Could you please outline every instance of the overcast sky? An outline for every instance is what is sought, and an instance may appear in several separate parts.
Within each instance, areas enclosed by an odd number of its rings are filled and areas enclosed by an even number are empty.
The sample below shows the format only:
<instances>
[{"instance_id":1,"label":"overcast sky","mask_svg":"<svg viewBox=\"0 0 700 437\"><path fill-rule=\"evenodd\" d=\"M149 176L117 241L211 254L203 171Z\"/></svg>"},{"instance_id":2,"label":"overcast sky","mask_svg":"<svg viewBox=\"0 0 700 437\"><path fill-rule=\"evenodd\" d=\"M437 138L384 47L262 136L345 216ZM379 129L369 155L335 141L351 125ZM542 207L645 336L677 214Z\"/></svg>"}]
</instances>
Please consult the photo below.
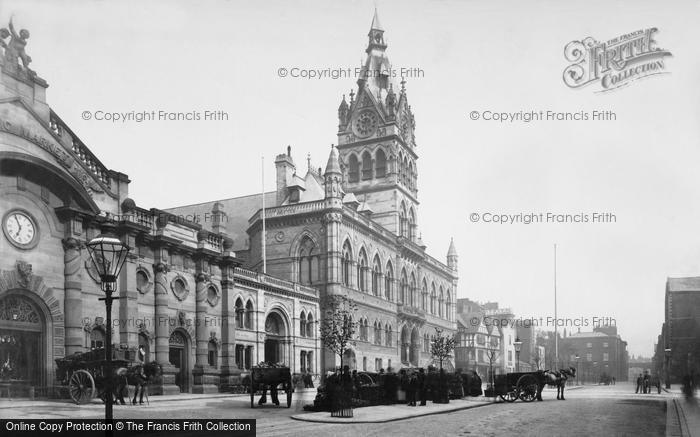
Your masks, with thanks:
<instances>
[{"instance_id":1,"label":"overcast sky","mask_svg":"<svg viewBox=\"0 0 700 437\"><path fill-rule=\"evenodd\" d=\"M419 229L430 253L443 261L452 236L460 256L459 296L482 301L495 300L525 318L553 316L553 244L558 244L559 317L571 318L613 317L632 354L650 355L663 321L665 278L700 275L700 165L699 4L691 1L579 2L381 1L377 2L393 67L422 68L423 77L408 78L406 87L416 120L418 149ZM130 195L141 207L169 207L249 194L261 188L260 156L267 158L266 185L271 190L274 182L273 158L290 144L297 166L304 169L308 152L315 167L325 165L331 143L336 143L338 103L355 85L354 78L311 80L279 77L278 69L356 68L363 56L374 7L373 1L279 1L260 2L108 1L0 2L0 17L5 23L14 11L15 26L32 32L27 48L34 69L49 82L48 103L107 166L131 176ZM656 44L674 54L665 60L666 72L608 93L595 93L595 86L571 90L562 82L565 44L590 36L601 41L649 27L657 27ZM470 221L470 213L614 213L617 223L502 225ZM549 110L563 112L614 110L616 121L504 123L469 119L470 111L508 112ZM82 120L82 111L152 111L183 111L226 110L229 121L117 122Z\"/></svg>"}]
</instances>

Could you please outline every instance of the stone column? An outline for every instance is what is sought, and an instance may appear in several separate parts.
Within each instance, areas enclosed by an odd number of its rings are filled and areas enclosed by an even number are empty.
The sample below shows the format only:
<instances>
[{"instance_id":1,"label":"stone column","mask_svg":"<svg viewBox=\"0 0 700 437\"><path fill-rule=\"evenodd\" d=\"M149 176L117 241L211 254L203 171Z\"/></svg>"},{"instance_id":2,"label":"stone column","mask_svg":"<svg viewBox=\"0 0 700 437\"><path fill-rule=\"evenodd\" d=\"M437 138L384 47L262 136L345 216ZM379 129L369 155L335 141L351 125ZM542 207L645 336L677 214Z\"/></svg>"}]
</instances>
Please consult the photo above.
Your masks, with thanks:
<instances>
[{"instance_id":1,"label":"stone column","mask_svg":"<svg viewBox=\"0 0 700 437\"><path fill-rule=\"evenodd\" d=\"M81 251L82 243L74 238L70 237L62 240L64 251L64 299L65 321L65 356L84 351L85 334L83 330L82 297L82 280L81 273L82 262Z\"/></svg>"},{"instance_id":2,"label":"stone column","mask_svg":"<svg viewBox=\"0 0 700 437\"><path fill-rule=\"evenodd\" d=\"M136 271L137 267L136 262L138 258L136 254L136 239L134 234L128 233L122 238L133 249L128 255L123 267L119 276L119 285L117 289L120 298L118 302L118 323L116 326L119 330L119 342L133 348L138 348L138 328L135 321L138 317L138 292L136 289ZM116 336L112 338L116 340Z\"/></svg>"},{"instance_id":3,"label":"stone column","mask_svg":"<svg viewBox=\"0 0 700 437\"><path fill-rule=\"evenodd\" d=\"M153 265L154 273L155 316L155 353L156 361L161 365L163 372L161 386L162 394L176 394L180 393L180 389L175 383L175 376L179 370L169 363L169 342L170 334L169 329L168 290L167 276L168 268L167 264L161 261Z\"/></svg>"},{"instance_id":4,"label":"stone column","mask_svg":"<svg viewBox=\"0 0 700 437\"><path fill-rule=\"evenodd\" d=\"M342 218L342 210L333 208L324 214L323 223L325 227L326 245L326 257L325 261L326 273L326 282L325 289L321 289L320 297L322 297L319 318L321 323L324 316L324 304L323 297L342 293L342 271L341 266L343 261L342 254L340 231L340 225ZM320 368L320 373L334 368L336 358L334 353L326 348L323 348L320 352L319 362Z\"/></svg>"},{"instance_id":5,"label":"stone column","mask_svg":"<svg viewBox=\"0 0 700 437\"><path fill-rule=\"evenodd\" d=\"M221 300L221 355L222 359L220 369L220 385L224 386L240 382L241 369L238 368L236 361L236 312L234 298L235 289L234 282L234 268L232 263L221 264L221 291L222 295ZM243 313L239 316L243 317ZM245 363L245 356L243 360Z\"/></svg>"},{"instance_id":6,"label":"stone column","mask_svg":"<svg viewBox=\"0 0 700 437\"><path fill-rule=\"evenodd\" d=\"M196 303L196 320L195 324L196 338L196 352L195 365L192 372L194 380L192 391L194 393L214 393L218 392L218 385L219 379L217 370L212 368L208 363L208 353L209 339L207 313L207 291L209 283L209 275L203 273L199 273L195 276L196 284L196 293L195 297Z\"/></svg>"}]
</instances>

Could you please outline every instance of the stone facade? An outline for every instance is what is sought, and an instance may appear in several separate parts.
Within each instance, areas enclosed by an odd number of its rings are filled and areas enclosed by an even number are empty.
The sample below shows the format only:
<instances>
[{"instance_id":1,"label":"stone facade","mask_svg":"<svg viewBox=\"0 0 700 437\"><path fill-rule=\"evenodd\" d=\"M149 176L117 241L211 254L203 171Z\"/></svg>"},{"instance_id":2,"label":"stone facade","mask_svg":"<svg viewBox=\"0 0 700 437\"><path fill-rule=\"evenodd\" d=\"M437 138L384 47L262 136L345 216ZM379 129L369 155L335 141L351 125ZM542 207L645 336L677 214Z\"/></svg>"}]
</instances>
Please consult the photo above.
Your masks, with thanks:
<instances>
[{"instance_id":1,"label":"stone facade","mask_svg":"<svg viewBox=\"0 0 700 437\"><path fill-rule=\"evenodd\" d=\"M55 377L55 359L103 346L106 332L104 295L84 245L98 234L112 232L132 248L116 284L119 298L113 306L112 340L116 347L132 351L143 345L147 361L157 360L164 368L161 392L210 392L240 380L241 371L263 360L282 361L295 371L319 372L320 354L318 335L319 290L241 268L242 261L233 250L236 243L227 233L217 204L208 212L217 222L209 229L159 210L139 208L128 196L129 180L125 174L107 169L70 128L50 109L45 99L47 83L13 57L1 56L0 82L0 215L3 231L0 241L0 355L2 377L20 386L49 388L59 383Z\"/></svg>"}]
</instances>

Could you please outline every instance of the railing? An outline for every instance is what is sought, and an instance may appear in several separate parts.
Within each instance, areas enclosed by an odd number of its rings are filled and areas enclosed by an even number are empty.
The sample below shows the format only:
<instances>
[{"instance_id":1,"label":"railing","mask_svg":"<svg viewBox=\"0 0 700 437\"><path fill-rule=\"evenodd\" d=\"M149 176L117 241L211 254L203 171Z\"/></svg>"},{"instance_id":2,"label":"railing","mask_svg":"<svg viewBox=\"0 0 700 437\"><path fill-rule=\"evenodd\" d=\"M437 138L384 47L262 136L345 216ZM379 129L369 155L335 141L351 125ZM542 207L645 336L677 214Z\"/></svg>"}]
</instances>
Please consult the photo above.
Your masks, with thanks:
<instances>
[{"instance_id":1,"label":"railing","mask_svg":"<svg viewBox=\"0 0 700 437\"><path fill-rule=\"evenodd\" d=\"M153 216L150 211L144 210L139 208L133 209L134 216L134 220L137 224L148 227L149 229L153 229Z\"/></svg>"},{"instance_id":2,"label":"railing","mask_svg":"<svg viewBox=\"0 0 700 437\"><path fill-rule=\"evenodd\" d=\"M404 315L420 319L421 320L425 320L426 315L425 311L415 307L403 304L397 304L397 313L400 315Z\"/></svg>"},{"instance_id":3,"label":"railing","mask_svg":"<svg viewBox=\"0 0 700 437\"><path fill-rule=\"evenodd\" d=\"M223 247L223 237L220 235L209 233L205 241L212 249L220 253Z\"/></svg>"},{"instance_id":4,"label":"railing","mask_svg":"<svg viewBox=\"0 0 700 437\"><path fill-rule=\"evenodd\" d=\"M234 275L252 280L259 283L268 285L291 292L295 292L309 295L311 297L318 297L318 293L316 289L298 284L293 282L277 278L264 274L237 267L234 267Z\"/></svg>"},{"instance_id":5,"label":"railing","mask_svg":"<svg viewBox=\"0 0 700 437\"><path fill-rule=\"evenodd\" d=\"M72 151L77 158L103 183L109 186L110 179L108 170L82 142L78 138L55 113L51 112L50 116L49 125L54 134L63 139L66 133L68 134Z\"/></svg>"}]
</instances>

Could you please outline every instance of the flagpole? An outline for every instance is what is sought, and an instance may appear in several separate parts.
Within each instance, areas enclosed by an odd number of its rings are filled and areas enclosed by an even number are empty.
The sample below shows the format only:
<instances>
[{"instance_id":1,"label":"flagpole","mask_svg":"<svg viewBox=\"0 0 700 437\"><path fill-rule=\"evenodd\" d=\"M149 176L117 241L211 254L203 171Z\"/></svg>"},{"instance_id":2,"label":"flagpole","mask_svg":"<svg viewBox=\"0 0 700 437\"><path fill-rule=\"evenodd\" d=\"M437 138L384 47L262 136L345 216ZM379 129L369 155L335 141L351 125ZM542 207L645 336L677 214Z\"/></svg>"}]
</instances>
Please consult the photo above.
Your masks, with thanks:
<instances>
[{"instance_id":1,"label":"flagpole","mask_svg":"<svg viewBox=\"0 0 700 437\"><path fill-rule=\"evenodd\" d=\"M264 155L261 159L262 163L262 200L262 235L261 240L262 250L263 274L266 274L266 224L265 201L265 189L264 170L265 166Z\"/></svg>"},{"instance_id":2,"label":"flagpole","mask_svg":"<svg viewBox=\"0 0 700 437\"><path fill-rule=\"evenodd\" d=\"M555 322L555 369L558 364L558 329L557 306L557 246L555 242L554 247L554 312L555 318L554 316Z\"/></svg>"}]
</instances>

